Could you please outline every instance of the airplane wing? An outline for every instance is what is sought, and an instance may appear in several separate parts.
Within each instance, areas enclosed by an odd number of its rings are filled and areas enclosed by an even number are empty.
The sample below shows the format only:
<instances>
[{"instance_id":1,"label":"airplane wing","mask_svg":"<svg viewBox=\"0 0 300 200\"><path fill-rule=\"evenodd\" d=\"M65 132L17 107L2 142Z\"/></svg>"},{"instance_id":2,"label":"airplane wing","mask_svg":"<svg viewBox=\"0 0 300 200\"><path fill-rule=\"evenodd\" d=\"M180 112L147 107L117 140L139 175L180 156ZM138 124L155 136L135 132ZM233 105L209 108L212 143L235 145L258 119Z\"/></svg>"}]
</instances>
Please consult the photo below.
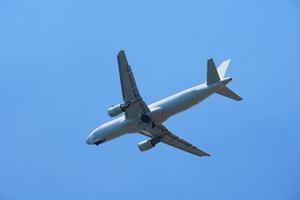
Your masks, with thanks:
<instances>
[{"instance_id":1,"label":"airplane wing","mask_svg":"<svg viewBox=\"0 0 300 200\"><path fill-rule=\"evenodd\" d=\"M127 118L133 118L138 117L140 113L144 114L150 111L148 107L140 95L136 84L135 79L130 66L127 61L127 59L124 50L121 50L117 56L119 71L121 86L123 99L125 103L126 102L130 103L130 104L129 108L125 111L125 114Z\"/></svg>"},{"instance_id":2,"label":"airplane wing","mask_svg":"<svg viewBox=\"0 0 300 200\"><path fill-rule=\"evenodd\" d=\"M201 157L202 156L209 156L211 155L201 150L184 140L171 133L166 127L161 124L156 124L153 128L148 130L148 129L141 132L144 135L154 138L158 138L160 142L170 145L174 147L193 154Z\"/></svg>"}]
</instances>

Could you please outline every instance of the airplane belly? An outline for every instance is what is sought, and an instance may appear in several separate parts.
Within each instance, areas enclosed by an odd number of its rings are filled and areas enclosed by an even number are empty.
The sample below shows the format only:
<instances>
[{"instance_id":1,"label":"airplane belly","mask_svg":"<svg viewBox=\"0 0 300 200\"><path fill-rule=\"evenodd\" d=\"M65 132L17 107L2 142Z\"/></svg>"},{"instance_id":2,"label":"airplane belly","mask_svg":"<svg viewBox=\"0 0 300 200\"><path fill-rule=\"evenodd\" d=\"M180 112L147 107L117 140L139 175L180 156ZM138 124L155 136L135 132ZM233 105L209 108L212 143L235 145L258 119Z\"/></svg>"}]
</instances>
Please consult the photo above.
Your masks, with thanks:
<instances>
[{"instance_id":1,"label":"airplane belly","mask_svg":"<svg viewBox=\"0 0 300 200\"><path fill-rule=\"evenodd\" d=\"M169 117L185 110L193 106L198 103L195 93L191 91L191 92L184 94L181 95L173 98L163 104L162 107L166 116Z\"/></svg>"},{"instance_id":2,"label":"airplane belly","mask_svg":"<svg viewBox=\"0 0 300 200\"><path fill-rule=\"evenodd\" d=\"M162 100L161 101L156 103L162 110L161 112L162 114L160 115L164 116L164 120L165 120L171 116L190 108L191 107L199 103L203 100L210 96L213 92L202 87L195 87L178 94L172 96Z\"/></svg>"},{"instance_id":3,"label":"airplane belly","mask_svg":"<svg viewBox=\"0 0 300 200\"><path fill-rule=\"evenodd\" d=\"M168 116L168 114L167 116L163 108L159 107L156 107L150 110L152 111L148 114L151 119L155 122L161 123L167 120Z\"/></svg>"},{"instance_id":4,"label":"airplane belly","mask_svg":"<svg viewBox=\"0 0 300 200\"><path fill-rule=\"evenodd\" d=\"M104 142L105 141L111 140L115 138L123 135L129 132L130 125L127 125L128 121L123 119L124 120L118 120L104 124L105 125L100 126L93 131L91 135L91 136L94 141L101 140Z\"/></svg>"},{"instance_id":5,"label":"airplane belly","mask_svg":"<svg viewBox=\"0 0 300 200\"><path fill-rule=\"evenodd\" d=\"M119 127L111 127L111 128L104 130L101 135L104 139L105 138L106 141L113 139L122 135L125 134L125 131L121 131L123 130Z\"/></svg>"}]
</instances>

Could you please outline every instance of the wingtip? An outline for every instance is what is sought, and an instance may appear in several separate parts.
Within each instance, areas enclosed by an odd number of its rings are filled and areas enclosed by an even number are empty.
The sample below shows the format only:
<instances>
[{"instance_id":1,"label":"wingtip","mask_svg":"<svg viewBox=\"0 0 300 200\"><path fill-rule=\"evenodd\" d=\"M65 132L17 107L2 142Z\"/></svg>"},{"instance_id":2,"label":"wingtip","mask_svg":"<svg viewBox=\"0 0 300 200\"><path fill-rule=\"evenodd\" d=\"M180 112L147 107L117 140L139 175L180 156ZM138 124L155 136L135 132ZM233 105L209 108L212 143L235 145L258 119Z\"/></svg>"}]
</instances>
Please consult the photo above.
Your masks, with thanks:
<instances>
[{"instance_id":1,"label":"wingtip","mask_svg":"<svg viewBox=\"0 0 300 200\"><path fill-rule=\"evenodd\" d=\"M228 63L228 66L230 64L231 60L232 59L226 59L224 62Z\"/></svg>"},{"instance_id":2,"label":"wingtip","mask_svg":"<svg viewBox=\"0 0 300 200\"><path fill-rule=\"evenodd\" d=\"M204 157L211 157L211 154L204 152L203 151L201 155L199 155L197 156Z\"/></svg>"},{"instance_id":3,"label":"wingtip","mask_svg":"<svg viewBox=\"0 0 300 200\"><path fill-rule=\"evenodd\" d=\"M238 101L242 101L244 99L242 97L238 96L239 97L235 100Z\"/></svg>"},{"instance_id":4,"label":"wingtip","mask_svg":"<svg viewBox=\"0 0 300 200\"><path fill-rule=\"evenodd\" d=\"M118 55L125 54L125 49L120 49L119 53L118 54Z\"/></svg>"},{"instance_id":5,"label":"wingtip","mask_svg":"<svg viewBox=\"0 0 300 200\"><path fill-rule=\"evenodd\" d=\"M210 58L206 61L211 62L215 61L214 60L213 58Z\"/></svg>"}]
</instances>

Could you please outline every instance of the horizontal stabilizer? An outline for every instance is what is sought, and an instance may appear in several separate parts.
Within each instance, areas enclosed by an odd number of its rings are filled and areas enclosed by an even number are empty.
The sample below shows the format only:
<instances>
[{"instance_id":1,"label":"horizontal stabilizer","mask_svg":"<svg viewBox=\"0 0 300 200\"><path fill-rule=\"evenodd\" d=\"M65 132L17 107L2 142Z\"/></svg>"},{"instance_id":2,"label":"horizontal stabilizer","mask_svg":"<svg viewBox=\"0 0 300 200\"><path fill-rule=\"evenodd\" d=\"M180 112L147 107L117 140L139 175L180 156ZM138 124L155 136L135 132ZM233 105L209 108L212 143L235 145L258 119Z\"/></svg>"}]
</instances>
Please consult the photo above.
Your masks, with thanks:
<instances>
[{"instance_id":1,"label":"horizontal stabilizer","mask_svg":"<svg viewBox=\"0 0 300 200\"><path fill-rule=\"evenodd\" d=\"M218 93L216 94L222 95L226 97L230 98L237 101L241 101L242 99L242 98L227 87L226 86L215 93Z\"/></svg>"}]
</instances>

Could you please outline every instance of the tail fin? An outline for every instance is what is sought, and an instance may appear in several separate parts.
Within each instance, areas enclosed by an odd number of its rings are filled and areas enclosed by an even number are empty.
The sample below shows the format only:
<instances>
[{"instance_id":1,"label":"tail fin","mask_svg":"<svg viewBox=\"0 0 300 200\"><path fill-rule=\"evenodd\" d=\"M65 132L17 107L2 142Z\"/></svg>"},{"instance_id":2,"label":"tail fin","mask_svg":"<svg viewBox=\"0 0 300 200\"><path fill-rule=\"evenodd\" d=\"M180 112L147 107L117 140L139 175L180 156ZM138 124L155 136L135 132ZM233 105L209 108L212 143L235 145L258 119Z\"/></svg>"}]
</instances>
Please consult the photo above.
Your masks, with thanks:
<instances>
[{"instance_id":1,"label":"tail fin","mask_svg":"<svg viewBox=\"0 0 300 200\"><path fill-rule=\"evenodd\" d=\"M242 98L227 87L226 86L216 92L218 94L232 99L237 101L241 101L242 99Z\"/></svg>"},{"instance_id":2,"label":"tail fin","mask_svg":"<svg viewBox=\"0 0 300 200\"><path fill-rule=\"evenodd\" d=\"M226 60L222 63L221 64L218 68L217 70L221 80L222 79L224 78L224 77L230 62L230 59Z\"/></svg>"},{"instance_id":3,"label":"tail fin","mask_svg":"<svg viewBox=\"0 0 300 200\"><path fill-rule=\"evenodd\" d=\"M224 83L225 84L223 88L217 91L216 92L216 93L232 99L238 101L242 100L242 98L227 87L225 85L229 83L232 79L230 78L224 78L226 72L228 68L230 61L229 59L224 61L217 69L213 59L209 59L207 62L207 83L208 85L219 82L220 81Z\"/></svg>"},{"instance_id":4,"label":"tail fin","mask_svg":"<svg viewBox=\"0 0 300 200\"><path fill-rule=\"evenodd\" d=\"M217 82L220 81L220 77L218 73L217 69L214 62L212 58L207 61L207 84L209 85Z\"/></svg>"},{"instance_id":5,"label":"tail fin","mask_svg":"<svg viewBox=\"0 0 300 200\"><path fill-rule=\"evenodd\" d=\"M224 61L217 69L215 64L212 58L207 61L207 84L212 84L217 82L224 78L226 72L229 65L230 61L229 59Z\"/></svg>"}]
</instances>

